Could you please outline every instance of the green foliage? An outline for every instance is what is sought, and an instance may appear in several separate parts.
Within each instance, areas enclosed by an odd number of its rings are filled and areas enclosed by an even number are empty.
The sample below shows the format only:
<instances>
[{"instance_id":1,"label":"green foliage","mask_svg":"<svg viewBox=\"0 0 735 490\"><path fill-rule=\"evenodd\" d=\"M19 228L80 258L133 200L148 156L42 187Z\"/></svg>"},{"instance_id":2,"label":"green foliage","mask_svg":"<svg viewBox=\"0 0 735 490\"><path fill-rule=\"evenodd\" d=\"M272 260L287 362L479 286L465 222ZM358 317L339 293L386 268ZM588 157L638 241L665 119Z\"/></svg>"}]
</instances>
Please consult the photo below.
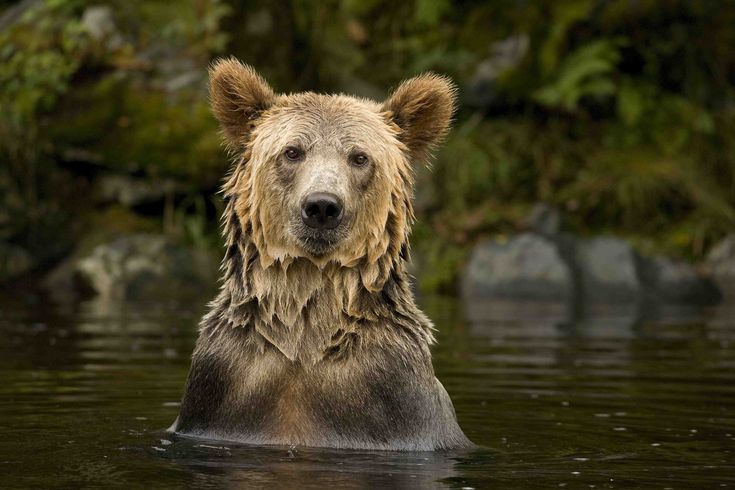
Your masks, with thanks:
<instances>
[{"instance_id":1,"label":"green foliage","mask_svg":"<svg viewBox=\"0 0 735 490\"><path fill-rule=\"evenodd\" d=\"M156 206L125 211L204 247L216 244L216 199L211 195L227 165L206 100L204 71L212 57L231 53L254 65L281 91L338 91L379 98L402 79L425 70L444 72L458 80L462 105L454 129L431 170L418 169L418 225L413 239L424 289L450 289L470 245L486 235L518 231L528 210L540 200L564 209L566 226L580 233L614 233L629 237L645 249L701 259L713 242L735 228L735 109L735 5L716 1L588 0L521 2L516 1L386 0L228 0L110 0L120 41L113 47L91 38L82 24L83 11L94 2L83 0L46 0L0 30L0 159L9 164L0 166L0 238L40 251L70 228L87 226L79 189L93 191L98 175L109 173L176 181L179 191ZM482 73L491 78L477 87ZM480 103L469 96L481 90ZM507 46L524 45L515 53Z\"/></svg>"},{"instance_id":2,"label":"green foliage","mask_svg":"<svg viewBox=\"0 0 735 490\"><path fill-rule=\"evenodd\" d=\"M16 23L0 32L0 145L0 196L0 239L19 243L27 247L41 260L63 253L69 245L68 240L53 238L70 227L69 218L64 209L64 201L73 190L68 175L54 171L54 165L48 156L40 117L53 109L59 98L67 92L71 78L88 55L89 44L80 23L74 14L78 7L78 1L53 1L38 4L26 11Z\"/></svg>"},{"instance_id":3,"label":"green foliage","mask_svg":"<svg viewBox=\"0 0 735 490\"><path fill-rule=\"evenodd\" d=\"M448 13L451 7L451 2L448 0L417 0L415 7L415 19L418 24L425 25L431 27L436 26L442 17Z\"/></svg>"},{"instance_id":4,"label":"green foliage","mask_svg":"<svg viewBox=\"0 0 735 490\"><path fill-rule=\"evenodd\" d=\"M8 130L5 124L32 123L37 112L51 109L59 96L66 92L70 78L79 66L88 48L88 41L78 20L71 16L74 2L50 2L46 5L41 4L25 13L21 21L8 30L0 31L0 84L4 88L0 94L0 107L2 108L4 129Z\"/></svg>"},{"instance_id":5,"label":"green foliage","mask_svg":"<svg viewBox=\"0 0 735 490\"><path fill-rule=\"evenodd\" d=\"M229 34L220 27L234 9L223 0L210 0L180 1L158 0L137 1L115 0L113 4L116 10L127 23L135 27L138 36L137 43L140 47L150 44L162 44L162 42L186 50L188 54L199 61L206 62L211 56L222 52L230 39Z\"/></svg>"},{"instance_id":6,"label":"green foliage","mask_svg":"<svg viewBox=\"0 0 735 490\"><path fill-rule=\"evenodd\" d=\"M78 176L67 168L68 155L83 155L88 164L120 173L138 173L152 177L172 177L191 184L192 199L215 187L226 165L201 84L169 93L158 80L141 77L141 71L151 69L138 53L168 43L167 49L185 67L193 57L204 67L212 55L224 48L229 36L218 27L231 8L219 0L202 0L186 6L167 2L113 2L116 44L92 38L81 16L91 2L76 0L57 0L36 3L19 11L0 32L0 160L4 162L0 167L0 239L13 242L32 252L41 262L55 259L67 252L89 221L82 218L93 206L84 198L89 176Z\"/></svg>"},{"instance_id":7,"label":"green foliage","mask_svg":"<svg viewBox=\"0 0 735 490\"><path fill-rule=\"evenodd\" d=\"M603 39L582 46L568 55L563 62L551 83L540 88L534 93L534 99L547 107L573 111L579 108L580 101L584 98L593 98L597 99L614 95L616 91L615 83L611 77L615 72L616 66L620 59L619 49L615 42Z\"/></svg>"},{"instance_id":8,"label":"green foliage","mask_svg":"<svg viewBox=\"0 0 735 490\"><path fill-rule=\"evenodd\" d=\"M415 245L413 249L415 274L420 288L424 291L443 292L450 292L457 272L465 258L467 251L466 247L456 244L451 241L435 239L433 227L429 224L419 221L414 228L412 238Z\"/></svg>"},{"instance_id":9,"label":"green foliage","mask_svg":"<svg viewBox=\"0 0 735 490\"><path fill-rule=\"evenodd\" d=\"M569 30L577 23L585 20L589 15L595 2L588 0L574 0L572 1L556 2L550 6L551 10L550 16L554 20L549 25L548 31L543 37L538 50L541 73L547 76L558 67L560 57L565 53Z\"/></svg>"},{"instance_id":10,"label":"green foliage","mask_svg":"<svg viewBox=\"0 0 735 490\"><path fill-rule=\"evenodd\" d=\"M117 172L142 174L152 177L173 177L185 182L204 186L214 186L226 169L227 159L220 149L220 139L206 101L197 90L179 92L174 100L164 91L152 89L140 90L128 79L105 78L70 95L57 109L58 119L48 128L49 134L58 144L91 149L98 155L101 165ZM77 107L96 107L95 111L79 111Z\"/></svg>"}]
</instances>

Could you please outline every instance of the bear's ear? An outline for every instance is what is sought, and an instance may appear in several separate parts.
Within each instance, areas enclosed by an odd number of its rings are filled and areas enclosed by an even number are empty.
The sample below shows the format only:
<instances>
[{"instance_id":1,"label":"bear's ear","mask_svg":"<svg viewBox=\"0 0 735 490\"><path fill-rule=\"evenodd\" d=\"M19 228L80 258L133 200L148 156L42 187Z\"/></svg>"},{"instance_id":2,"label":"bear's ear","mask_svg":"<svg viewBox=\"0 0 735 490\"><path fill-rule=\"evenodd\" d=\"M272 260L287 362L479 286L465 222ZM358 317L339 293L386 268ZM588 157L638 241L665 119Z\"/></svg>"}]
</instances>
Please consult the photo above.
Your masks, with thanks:
<instances>
[{"instance_id":1,"label":"bear's ear","mask_svg":"<svg viewBox=\"0 0 735 490\"><path fill-rule=\"evenodd\" d=\"M407 147L412 161L425 161L430 155L431 150L444 139L449 129L455 108L456 92L456 87L448 78L431 73L427 73L403 82L383 104L383 110L389 112L391 119L400 129L399 138Z\"/></svg>"},{"instance_id":2,"label":"bear's ear","mask_svg":"<svg viewBox=\"0 0 735 490\"><path fill-rule=\"evenodd\" d=\"M247 143L255 120L259 117L261 113L272 105L275 99L275 94L266 81L251 67L242 63L234 58L220 59L212 64L209 71L209 93L212 110L219 123L228 144L236 148L243 148Z\"/></svg>"}]
</instances>

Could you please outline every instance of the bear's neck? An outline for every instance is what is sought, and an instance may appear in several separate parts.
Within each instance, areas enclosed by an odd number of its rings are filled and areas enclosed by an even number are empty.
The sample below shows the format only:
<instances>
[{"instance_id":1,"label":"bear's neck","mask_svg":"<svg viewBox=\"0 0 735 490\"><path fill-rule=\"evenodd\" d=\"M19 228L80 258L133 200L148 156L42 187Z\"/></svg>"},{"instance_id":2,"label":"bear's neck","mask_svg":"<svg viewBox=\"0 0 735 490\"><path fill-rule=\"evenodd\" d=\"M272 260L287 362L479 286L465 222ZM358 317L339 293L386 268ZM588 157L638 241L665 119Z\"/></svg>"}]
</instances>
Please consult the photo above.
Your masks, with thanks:
<instances>
[{"instance_id":1,"label":"bear's neck","mask_svg":"<svg viewBox=\"0 0 735 490\"><path fill-rule=\"evenodd\" d=\"M349 313L349 279L349 270L342 270L332 263L321 269L306 259L296 259L287 266L276 263L263 270L258 260L254 263L247 276L253 311L251 320L256 331L292 361L299 360L310 365L318 360L319 354L329 347L330 340L339 330L350 331L355 320Z\"/></svg>"},{"instance_id":2,"label":"bear's neck","mask_svg":"<svg viewBox=\"0 0 735 490\"><path fill-rule=\"evenodd\" d=\"M366 322L380 322L387 325L399 318L404 329L406 324L429 343L433 340L431 323L415 305L403 261L398 264L380 291L371 292L364 287L358 270L332 263L319 267L306 258L296 258L287 265L277 262L265 268L261 264L253 244L247 240L241 240L229 247L223 263L224 279L221 291L210 312L203 320L202 329L206 330L223 326L253 328L256 333L279 350L289 360L313 366L320 359L337 337L345 333L356 331Z\"/></svg>"}]
</instances>

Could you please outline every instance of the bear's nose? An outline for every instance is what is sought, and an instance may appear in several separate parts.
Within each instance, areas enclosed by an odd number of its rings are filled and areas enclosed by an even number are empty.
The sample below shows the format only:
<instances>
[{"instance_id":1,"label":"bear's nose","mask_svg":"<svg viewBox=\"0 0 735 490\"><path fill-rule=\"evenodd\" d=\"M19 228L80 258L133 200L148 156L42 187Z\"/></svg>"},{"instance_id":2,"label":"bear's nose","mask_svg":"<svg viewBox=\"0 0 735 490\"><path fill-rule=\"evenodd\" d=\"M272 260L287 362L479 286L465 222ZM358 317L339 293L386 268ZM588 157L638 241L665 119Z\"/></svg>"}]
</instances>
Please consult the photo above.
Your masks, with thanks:
<instances>
[{"instance_id":1,"label":"bear's nose","mask_svg":"<svg viewBox=\"0 0 735 490\"><path fill-rule=\"evenodd\" d=\"M308 227L318 229L334 229L339 225L343 217L343 207L341 202L337 196L329 193L312 193L307 196L302 205L301 210L302 220Z\"/></svg>"}]
</instances>

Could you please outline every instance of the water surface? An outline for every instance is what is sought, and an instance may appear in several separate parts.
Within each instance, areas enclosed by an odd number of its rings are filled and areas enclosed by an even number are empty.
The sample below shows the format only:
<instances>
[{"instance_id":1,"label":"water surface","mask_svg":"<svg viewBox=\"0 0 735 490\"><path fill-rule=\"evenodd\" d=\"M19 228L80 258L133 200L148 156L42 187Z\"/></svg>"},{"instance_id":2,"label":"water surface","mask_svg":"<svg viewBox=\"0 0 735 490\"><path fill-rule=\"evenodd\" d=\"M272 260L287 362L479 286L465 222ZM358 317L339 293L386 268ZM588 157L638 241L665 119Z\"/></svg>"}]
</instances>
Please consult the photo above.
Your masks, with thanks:
<instances>
[{"instance_id":1,"label":"water surface","mask_svg":"<svg viewBox=\"0 0 735 490\"><path fill-rule=\"evenodd\" d=\"M321 450L304 448L262 448L178 438L164 432L176 416L199 318L206 300L119 305L90 301L77 305L55 306L31 295L1 295L0 310L0 487L148 486L154 488L248 488L262 486L310 488L357 488L369 486L383 488L719 488L735 486L735 309L723 307L704 311L597 309L571 320L562 306L477 302L466 304L447 298L423 298L422 305L437 323L439 344L433 349L437 374L454 400L458 418L468 437L485 448L467 453L399 453Z\"/></svg>"}]
</instances>

